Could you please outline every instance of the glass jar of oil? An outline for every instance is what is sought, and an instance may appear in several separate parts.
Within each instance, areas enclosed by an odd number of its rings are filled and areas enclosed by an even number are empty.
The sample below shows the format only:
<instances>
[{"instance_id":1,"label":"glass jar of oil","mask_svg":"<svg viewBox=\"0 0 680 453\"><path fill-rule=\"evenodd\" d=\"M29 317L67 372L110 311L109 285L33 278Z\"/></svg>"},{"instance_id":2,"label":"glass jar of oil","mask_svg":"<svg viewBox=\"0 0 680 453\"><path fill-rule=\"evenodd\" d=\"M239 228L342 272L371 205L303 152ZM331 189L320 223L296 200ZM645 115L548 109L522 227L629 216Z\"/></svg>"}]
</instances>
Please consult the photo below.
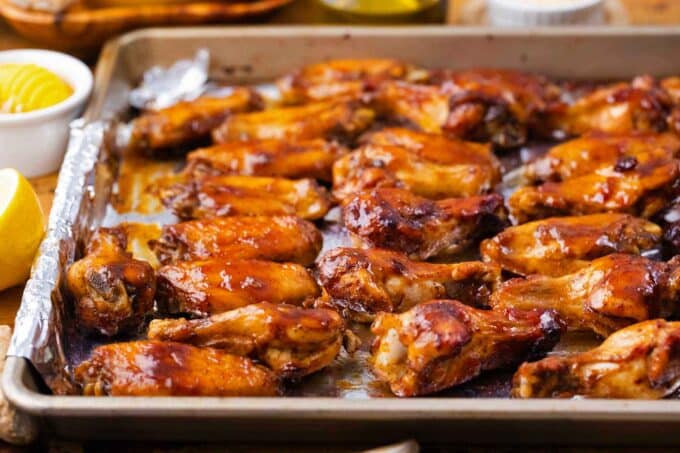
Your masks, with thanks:
<instances>
[{"instance_id":1,"label":"glass jar of oil","mask_svg":"<svg viewBox=\"0 0 680 453\"><path fill-rule=\"evenodd\" d=\"M355 15L376 17L401 16L416 14L430 8L439 3L439 0L319 0L324 4L334 10Z\"/></svg>"}]
</instances>

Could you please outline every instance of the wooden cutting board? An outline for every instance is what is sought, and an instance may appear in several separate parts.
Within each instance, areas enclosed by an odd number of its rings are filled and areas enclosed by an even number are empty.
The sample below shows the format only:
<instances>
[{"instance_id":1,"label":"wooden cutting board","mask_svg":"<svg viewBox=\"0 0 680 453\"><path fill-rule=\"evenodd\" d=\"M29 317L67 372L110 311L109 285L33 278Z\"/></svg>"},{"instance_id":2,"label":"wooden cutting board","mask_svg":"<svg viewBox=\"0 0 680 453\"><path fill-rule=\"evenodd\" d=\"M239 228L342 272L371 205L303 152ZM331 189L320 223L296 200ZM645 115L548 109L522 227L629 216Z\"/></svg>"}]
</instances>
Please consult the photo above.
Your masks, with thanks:
<instances>
[{"instance_id":1,"label":"wooden cutting board","mask_svg":"<svg viewBox=\"0 0 680 453\"><path fill-rule=\"evenodd\" d=\"M20 34L38 43L63 50L75 51L96 48L109 38L134 29L155 26L191 25L232 22L250 19L266 14L291 2L292 0L221 1L217 0L198 3L164 3L133 6L134 2L117 6L92 7L79 3L60 13L54 13L25 9L17 6L10 0L0 0L0 15Z\"/></svg>"}]
</instances>

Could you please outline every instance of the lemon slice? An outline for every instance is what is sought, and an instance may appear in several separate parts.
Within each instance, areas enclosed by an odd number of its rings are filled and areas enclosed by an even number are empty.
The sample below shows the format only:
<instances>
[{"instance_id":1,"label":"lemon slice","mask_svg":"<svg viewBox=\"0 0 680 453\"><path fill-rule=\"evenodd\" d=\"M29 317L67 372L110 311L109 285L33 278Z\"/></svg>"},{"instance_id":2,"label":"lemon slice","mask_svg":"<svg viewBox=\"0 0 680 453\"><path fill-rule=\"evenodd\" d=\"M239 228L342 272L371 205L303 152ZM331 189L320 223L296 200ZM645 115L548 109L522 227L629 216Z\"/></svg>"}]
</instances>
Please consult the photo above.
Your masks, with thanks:
<instances>
[{"instance_id":1,"label":"lemon slice","mask_svg":"<svg viewBox=\"0 0 680 453\"><path fill-rule=\"evenodd\" d=\"M37 195L28 181L17 171L13 169L0 169L0 290L8 288L25 282L29 276L31 266L44 232L45 219Z\"/></svg>"},{"instance_id":2,"label":"lemon slice","mask_svg":"<svg viewBox=\"0 0 680 453\"><path fill-rule=\"evenodd\" d=\"M60 103L72 95L73 91L69 85L53 72L34 64L19 64L8 63L0 65L0 110L9 113L27 112L42 109Z\"/></svg>"}]
</instances>

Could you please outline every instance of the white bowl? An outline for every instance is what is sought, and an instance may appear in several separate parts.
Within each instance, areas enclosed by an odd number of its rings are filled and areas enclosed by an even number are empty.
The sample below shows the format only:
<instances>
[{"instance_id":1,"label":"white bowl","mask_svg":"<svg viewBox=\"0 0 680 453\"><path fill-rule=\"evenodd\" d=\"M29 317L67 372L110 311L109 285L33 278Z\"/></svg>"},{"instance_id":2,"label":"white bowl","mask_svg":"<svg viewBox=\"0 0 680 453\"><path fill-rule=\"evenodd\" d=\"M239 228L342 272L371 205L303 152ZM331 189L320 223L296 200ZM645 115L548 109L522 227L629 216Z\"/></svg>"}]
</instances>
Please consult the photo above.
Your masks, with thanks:
<instances>
[{"instance_id":1,"label":"white bowl","mask_svg":"<svg viewBox=\"0 0 680 453\"><path fill-rule=\"evenodd\" d=\"M522 27L558 25L596 25L604 22L604 0L487 0L489 23L495 26Z\"/></svg>"},{"instance_id":2,"label":"white bowl","mask_svg":"<svg viewBox=\"0 0 680 453\"><path fill-rule=\"evenodd\" d=\"M68 141L70 122L77 117L83 108L92 90L93 80L91 72L87 66L75 58L58 52L27 49L0 52L0 63L32 63L48 69L66 81L73 89L72 95L62 102L47 108L30 112L12 114L0 113L0 168L10 167L15 168L28 177L32 177L54 172L60 167Z\"/></svg>"}]
</instances>

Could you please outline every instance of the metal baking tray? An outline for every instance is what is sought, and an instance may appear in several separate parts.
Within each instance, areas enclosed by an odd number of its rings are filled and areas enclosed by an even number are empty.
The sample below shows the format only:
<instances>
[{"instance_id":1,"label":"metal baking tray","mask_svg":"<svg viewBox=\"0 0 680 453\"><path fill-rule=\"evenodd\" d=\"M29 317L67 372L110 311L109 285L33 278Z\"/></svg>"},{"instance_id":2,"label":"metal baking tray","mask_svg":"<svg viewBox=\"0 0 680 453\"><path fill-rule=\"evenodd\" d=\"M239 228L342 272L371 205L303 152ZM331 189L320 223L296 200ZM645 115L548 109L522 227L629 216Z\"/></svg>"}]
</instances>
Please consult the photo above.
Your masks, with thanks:
<instances>
[{"instance_id":1,"label":"metal baking tray","mask_svg":"<svg viewBox=\"0 0 680 453\"><path fill-rule=\"evenodd\" d=\"M26 358L9 357L1 382L8 399L21 409L40 418L49 431L69 438L186 440L197 439L273 442L350 442L376 440L387 441L413 437L421 441L468 443L557 444L666 444L680 441L680 400L642 401L606 400L529 400L435 397L407 399L385 398L364 399L303 397L267 398L125 397L107 398L49 395ZM596 29L584 28L513 30L494 30L483 28L407 27L391 28L215 28L152 29L131 33L109 43L102 52L96 75L95 90L84 119L92 121L114 115L126 108L127 94L151 65L168 65L181 58L189 57L199 48L210 49L215 73L232 82L266 81L301 65L329 58L381 56L398 58L427 67L504 67L545 73L553 76L580 79L630 78L643 72L659 76L680 74L680 64L672 57L680 51L680 29ZM80 221L98 222L97 203L82 203L85 207L92 205ZM94 185L83 191L84 200L96 190ZM92 178L83 173L81 181L90 186Z\"/></svg>"}]
</instances>

